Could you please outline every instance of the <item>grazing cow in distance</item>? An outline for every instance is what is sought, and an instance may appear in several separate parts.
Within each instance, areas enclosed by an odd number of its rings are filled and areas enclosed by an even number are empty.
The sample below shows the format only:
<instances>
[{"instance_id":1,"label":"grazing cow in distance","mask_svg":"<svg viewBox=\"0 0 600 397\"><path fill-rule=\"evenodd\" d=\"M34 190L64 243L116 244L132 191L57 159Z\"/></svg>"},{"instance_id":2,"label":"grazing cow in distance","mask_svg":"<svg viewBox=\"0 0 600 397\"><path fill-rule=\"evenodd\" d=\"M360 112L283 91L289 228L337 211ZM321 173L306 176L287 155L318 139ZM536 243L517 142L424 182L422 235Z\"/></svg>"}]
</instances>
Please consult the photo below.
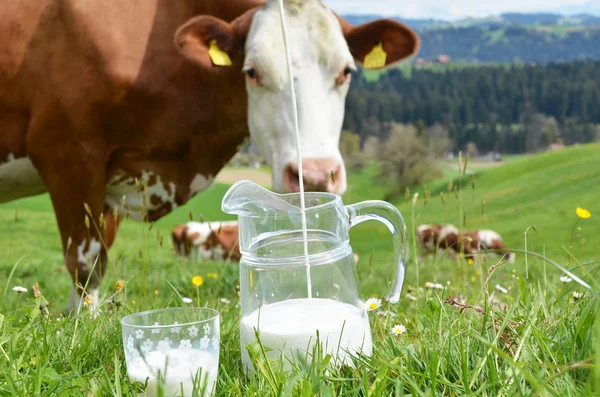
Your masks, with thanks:
<instances>
[{"instance_id":1,"label":"grazing cow in distance","mask_svg":"<svg viewBox=\"0 0 600 397\"><path fill-rule=\"evenodd\" d=\"M417 238L421 251L425 255L435 253L440 249L446 250L451 247L453 241L455 240L453 236L458 235L459 231L453 224L425 224L423 225L419 225L417 229Z\"/></svg>"},{"instance_id":2,"label":"grazing cow in distance","mask_svg":"<svg viewBox=\"0 0 600 397\"><path fill-rule=\"evenodd\" d=\"M98 288L106 268L107 252L122 217L155 222L206 188L250 134L272 169L273 189L285 193L299 190L290 90L277 1L273 0L113 0L93 1L71 0L17 0L0 2L0 203L48 192L56 214L66 264L73 279L70 308L76 306L86 294L95 305L98 299ZM320 0L285 0L294 76L296 83L305 185L308 190L342 193L346 187L345 169L339 149L345 99L356 62L362 62L375 50L386 55L372 66L380 69L417 53L420 39L411 29L396 21L381 19L354 27L327 8Z\"/></svg>"},{"instance_id":3,"label":"grazing cow in distance","mask_svg":"<svg viewBox=\"0 0 600 397\"><path fill-rule=\"evenodd\" d=\"M474 231L468 231L462 232L457 236L456 241L452 245L454 249L457 253L462 253L469 257L477 254L481 251L491 250L495 250L494 254L504 257L508 260L509 263L514 263L516 257L515 253L509 251L500 234L492 230L478 230Z\"/></svg>"},{"instance_id":4,"label":"grazing cow in distance","mask_svg":"<svg viewBox=\"0 0 600 397\"><path fill-rule=\"evenodd\" d=\"M229 260L238 261L241 257L239 249L238 226L237 221L230 221L226 222L188 222L185 224L174 227L172 233L174 249L176 254L183 257L189 257L197 261L212 260L226 261Z\"/></svg>"}]
</instances>

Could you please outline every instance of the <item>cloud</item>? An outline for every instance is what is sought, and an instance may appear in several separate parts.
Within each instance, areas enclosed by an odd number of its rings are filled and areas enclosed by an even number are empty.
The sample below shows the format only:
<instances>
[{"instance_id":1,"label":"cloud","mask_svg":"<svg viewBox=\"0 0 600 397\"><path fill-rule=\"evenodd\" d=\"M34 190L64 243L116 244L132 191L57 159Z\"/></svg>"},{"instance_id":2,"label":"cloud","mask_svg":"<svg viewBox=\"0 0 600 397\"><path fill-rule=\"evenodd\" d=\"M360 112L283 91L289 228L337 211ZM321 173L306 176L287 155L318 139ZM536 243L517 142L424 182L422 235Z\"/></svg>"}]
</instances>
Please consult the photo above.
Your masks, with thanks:
<instances>
[{"instance_id":1,"label":"cloud","mask_svg":"<svg viewBox=\"0 0 600 397\"><path fill-rule=\"evenodd\" d=\"M497 1L467 0L455 0L450 3L439 0L421 0L416 2L393 0L365 0L361 1L355 0L324 0L324 3L337 12L341 13L378 14L392 16L400 16L410 18L432 18L451 19L462 18L471 16L476 17L499 14L505 12L549 12L568 9L570 7L576 7L584 10L588 8L592 9L592 3L588 0L509 0Z\"/></svg>"}]
</instances>

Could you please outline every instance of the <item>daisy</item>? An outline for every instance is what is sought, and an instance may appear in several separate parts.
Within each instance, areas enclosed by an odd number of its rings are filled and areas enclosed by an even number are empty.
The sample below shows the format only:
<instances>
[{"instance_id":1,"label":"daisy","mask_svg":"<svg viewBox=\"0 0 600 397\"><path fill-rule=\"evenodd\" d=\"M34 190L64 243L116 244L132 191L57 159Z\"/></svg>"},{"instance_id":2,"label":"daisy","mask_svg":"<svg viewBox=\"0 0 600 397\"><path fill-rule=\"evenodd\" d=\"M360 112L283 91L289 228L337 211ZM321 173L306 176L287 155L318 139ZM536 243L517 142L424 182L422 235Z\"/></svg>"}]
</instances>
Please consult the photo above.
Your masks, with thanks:
<instances>
[{"instance_id":1,"label":"daisy","mask_svg":"<svg viewBox=\"0 0 600 397\"><path fill-rule=\"evenodd\" d=\"M507 289L503 287L498 284L496 284L495 289L503 293L503 294L507 294L508 292L508 290Z\"/></svg>"},{"instance_id":2,"label":"daisy","mask_svg":"<svg viewBox=\"0 0 600 397\"><path fill-rule=\"evenodd\" d=\"M438 283L426 282L425 285L426 288L433 289L437 289L442 290L444 289L443 285Z\"/></svg>"},{"instance_id":3,"label":"daisy","mask_svg":"<svg viewBox=\"0 0 600 397\"><path fill-rule=\"evenodd\" d=\"M20 293L24 293L27 292L27 288L25 288L21 286L16 286L12 288L12 291L14 291L20 294Z\"/></svg>"},{"instance_id":4,"label":"daisy","mask_svg":"<svg viewBox=\"0 0 600 397\"><path fill-rule=\"evenodd\" d=\"M395 336L401 335L405 333L406 333L406 328L404 325L400 324L399 325L395 325L391 330L391 334Z\"/></svg>"},{"instance_id":5,"label":"daisy","mask_svg":"<svg viewBox=\"0 0 600 397\"><path fill-rule=\"evenodd\" d=\"M364 304L366 311L372 311L378 309L382 304L382 303L381 299L377 298L369 298Z\"/></svg>"},{"instance_id":6,"label":"daisy","mask_svg":"<svg viewBox=\"0 0 600 397\"><path fill-rule=\"evenodd\" d=\"M575 300L579 300L583 297L583 293L580 293L576 291L575 290L572 294L572 299Z\"/></svg>"},{"instance_id":7,"label":"daisy","mask_svg":"<svg viewBox=\"0 0 600 397\"><path fill-rule=\"evenodd\" d=\"M560 276L560 281L564 283L570 283L572 280L573 279L567 276L562 276L561 278Z\"/></svg>"},{"instance_id":8,"label":"daisy","mask_svg":"<svg viewBox=\"0 0 600 397\"><path fill-rule=\"evenodd\" d=\"M192 299L187 297L183 297L182 300L184 303L188 304L193 302L193 300Z\"/></svg>"},{"instance_id":9,"label":"daisy","mask_svg":"<svg viewBox=\"0 0 600 397\"><path fill-rule=\"evenodd\" d=\"M219 300L220 302L228 305L229 304L231 304L231 300L230 300L226 298L220 298Z\"/></svg>"}]
</instances>

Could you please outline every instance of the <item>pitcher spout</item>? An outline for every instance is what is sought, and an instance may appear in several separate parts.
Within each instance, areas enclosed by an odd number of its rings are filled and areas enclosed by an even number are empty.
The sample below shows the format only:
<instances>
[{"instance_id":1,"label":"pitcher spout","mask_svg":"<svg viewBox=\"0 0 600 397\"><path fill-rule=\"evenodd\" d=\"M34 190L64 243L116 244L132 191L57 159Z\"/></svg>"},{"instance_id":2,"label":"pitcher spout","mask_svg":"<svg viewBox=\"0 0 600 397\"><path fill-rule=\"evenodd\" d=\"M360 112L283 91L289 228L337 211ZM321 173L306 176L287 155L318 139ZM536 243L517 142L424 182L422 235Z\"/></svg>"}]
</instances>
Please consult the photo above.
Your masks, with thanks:
<instances>
[{"instance_id":1,"label":"pitcher spout","mask_svg":"<svg viewBox=\"0 0 600 397\"><path fill-rule=\"evenodd\" d=\"M222 211L228 214L234 214L240 216L256 216L261 217L266 215L271 211L277 211L288 212L293 211L294 206L281 199L280 196L257 184L248 180L242 180L234 184L226 193L222 201Z\"/></svg>"}]
</instances>

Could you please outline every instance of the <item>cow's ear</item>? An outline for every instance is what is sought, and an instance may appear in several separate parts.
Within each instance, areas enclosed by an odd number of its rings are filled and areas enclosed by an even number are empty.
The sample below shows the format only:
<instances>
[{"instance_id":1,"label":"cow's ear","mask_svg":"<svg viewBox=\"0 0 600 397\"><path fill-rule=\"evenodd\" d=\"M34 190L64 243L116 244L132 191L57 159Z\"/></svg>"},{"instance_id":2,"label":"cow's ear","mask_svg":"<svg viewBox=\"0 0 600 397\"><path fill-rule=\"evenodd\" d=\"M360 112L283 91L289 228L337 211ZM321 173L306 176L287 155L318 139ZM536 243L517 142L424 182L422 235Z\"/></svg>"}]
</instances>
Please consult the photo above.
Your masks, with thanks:
<instances>
[{"instance_id":1,"label":"cow's ear","mask_svg":"<svg viewBox=\"0 0 600 397\"><path fill-rule=\"evenodd\" d=\"M365 67L375 69L384 67L402 60L417 53L420 45L420 40L416 33L406 26L399 22L387 19L378 20L355 27L338 17L343 32L351 52L354 58L364 64Z\"/></svg>"},{"instance_id":2,"label":"cow's ear","mask_svg":"<svg viewBox=\"0 0 600 397\"><path fill-rule=\"evenodd\" d=\"M205 15L192 18L176 30L175 37L175 45L184 57L205 68L222 67L229 67L236 63L243 62L244 44L256 8L248 11L230 23L215 17Z\"/></svg>"}]
</instances>

